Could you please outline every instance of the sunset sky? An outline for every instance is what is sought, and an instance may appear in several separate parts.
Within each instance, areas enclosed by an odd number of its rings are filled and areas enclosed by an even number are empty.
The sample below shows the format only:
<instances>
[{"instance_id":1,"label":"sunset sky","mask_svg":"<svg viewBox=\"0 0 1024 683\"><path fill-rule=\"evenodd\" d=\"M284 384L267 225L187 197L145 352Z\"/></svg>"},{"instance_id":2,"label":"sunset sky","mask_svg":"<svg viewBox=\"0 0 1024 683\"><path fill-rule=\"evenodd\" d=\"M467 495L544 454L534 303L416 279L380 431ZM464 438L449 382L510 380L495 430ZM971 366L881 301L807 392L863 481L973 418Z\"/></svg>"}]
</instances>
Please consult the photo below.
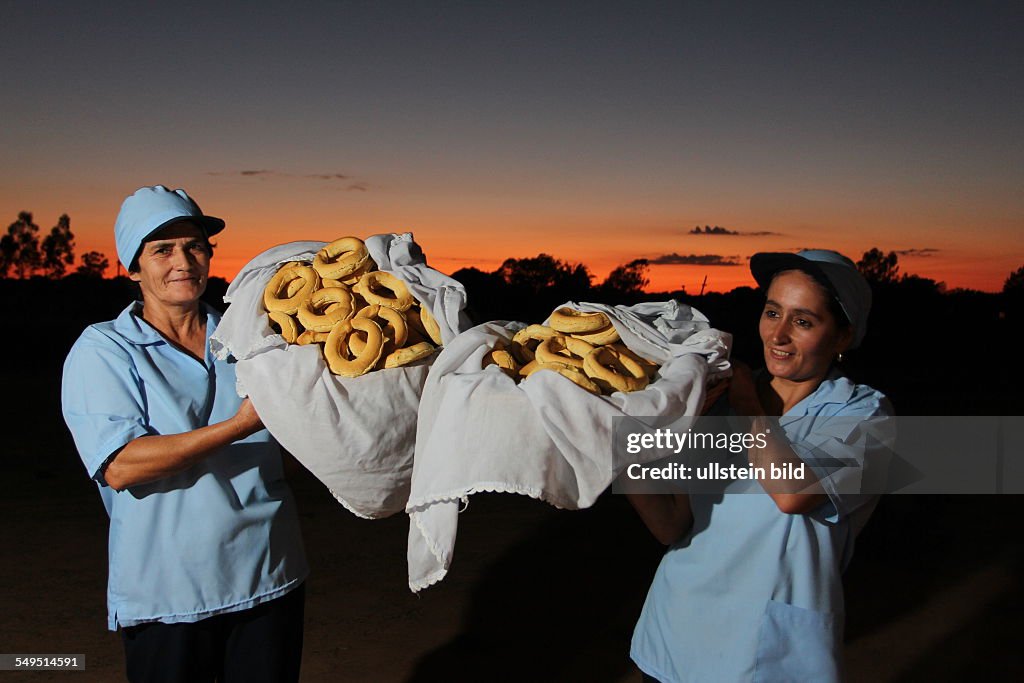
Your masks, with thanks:
<instances>
[{"instance_id":1,"label":"sunset sky","mask_svg":"<svg viewBox=\"0 0 1024 683\"><path fill-rule=\"evenodd\" d=\"M2 2L0 212L4 228L23 210L32 211L44 234L63 212L70 214L78 253L98 249L114 260L112 225L122 199L139 186L158 183L187 189L207 212L228 220L214 260L214 273L230 279L249 258L282 241L412 231L436 268L450 272L469 265L492 271L506 258L546 254L587 265L600 281L618 263L651 258L651 288L698 291L705 275L712 291L752 283L745 263L752 253L814 247L838 249L856 259L870 247L899 251L901 270L964 287L995 291L1024 260L1024 14L1021 3L717 3L221 2L154 4L111 2ZM697 226L719 226L732 234L688 234Z\"/></svg>"}]
</instances>

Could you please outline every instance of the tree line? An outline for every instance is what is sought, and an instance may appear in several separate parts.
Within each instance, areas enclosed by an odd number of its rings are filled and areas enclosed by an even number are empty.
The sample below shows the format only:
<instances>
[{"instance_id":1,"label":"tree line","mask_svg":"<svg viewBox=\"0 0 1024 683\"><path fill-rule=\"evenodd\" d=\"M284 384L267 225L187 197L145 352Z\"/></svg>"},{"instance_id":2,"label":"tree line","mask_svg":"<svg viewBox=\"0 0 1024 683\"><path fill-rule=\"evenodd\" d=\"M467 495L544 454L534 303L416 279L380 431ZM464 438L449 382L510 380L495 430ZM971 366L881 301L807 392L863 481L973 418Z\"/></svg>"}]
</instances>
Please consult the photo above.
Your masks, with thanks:
<instances>
[{"instance_id":1,"label":"tree line","mask_svg":"<svg viewBox=\"0 0 1024 683\"><path fill-rule=\"evenodd\" d=\"M538 304L546 301L593 299L613 304L643 300L649 281L649 260L637 259L616 267L601 284L594 285L594 276L585 265L569 263L542 253L535 257L505 260L499 268L489 273L473 267L460 269L452 277L485 294L490 304L510 302L527 298ZM63 213L49 233L40 239L40 229L30 212L22 210L0 238L0 278L24 279L40 275L53 280L64 277L75 263L75 246L70 217ZM944 292L944 284L913 275L899 273L898 255L893 251L886 253L875 247L864 253L856 265L872 285L881 287L899 284ZM102 277L111 264L102 252L90 251L81 255L75 274L90 277ZM1003 294L1016 300L1024 297L1024 265L1007 276L1003 289ZM681 287L669 294L685 297L685 289Z\"/></svg>"},{"instance_id":2,"label":"tree line","mask_svg":"<svg viewBox=\"0 0 1024 683\"><path fill-rule=\"evenodd\" d=\"M64 278L75 263L75 244L69 216L63 213L51 231L40 239L40 228L34 221L32 212L22 211L0 239L0 278L11 278L24 279L39 275L52 279ZM102 277L110 262L102 252L90 251L83 254L73 273L88 277Z\"/></svg>"}]
</instances>

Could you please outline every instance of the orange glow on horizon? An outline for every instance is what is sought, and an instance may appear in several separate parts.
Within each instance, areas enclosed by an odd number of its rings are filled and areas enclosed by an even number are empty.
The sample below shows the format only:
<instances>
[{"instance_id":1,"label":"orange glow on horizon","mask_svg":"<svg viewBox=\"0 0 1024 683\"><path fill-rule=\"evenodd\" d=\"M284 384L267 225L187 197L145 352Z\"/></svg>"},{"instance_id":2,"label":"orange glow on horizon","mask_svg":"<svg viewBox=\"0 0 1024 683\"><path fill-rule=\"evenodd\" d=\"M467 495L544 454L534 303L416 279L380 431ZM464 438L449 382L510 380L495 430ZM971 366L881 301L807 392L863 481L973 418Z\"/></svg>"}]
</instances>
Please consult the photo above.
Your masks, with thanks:
<instances>
[{"instance_id":1,"label":"orange glow on horizon","mask_svg":"<svg viewBox=\"0 0 1024 683\"><path fill-rule=\"evenodd\" d=\"M637 258L653 259L665 253L692 254L716 253L742 264L733 266L651 265L648 270L650 292L669 292L684 288L688 294L698 294L706 275L706 292L726 292L741 286L755 286L746 264L750 255L759 251L793 251L802 247L834 248L856 260L873 245L885 249L885 241L844 229L842 238L788 236L760 239L742 236L714 238L688 236L683 229L618 230L609 225L588 227L582 219L561 222L557 231L541 219L492 221L485 230L479 228L479 216L466 216L437 223L387 224L353 215L347 222L322 220L314 216L302 226L281 230L283 222L224 207L223 215L244 214L229 221L229 228L213 239L217 247L210 274L231 280L249 260L274 245L297 239L328 240L349 234L364 236L380 232L412 230L432 267L449 274L470 266L491 273L507 258L529 258L545 252L562 261L586 264L598 285L615 268ZM1024 249L1006 244L985 247L985 252L960 255L958 248L946 247L929 256L904 255L899 258L900 272L944 282L949 289L966 288L992 292L1000 291L1009 274L1024 264ZM106 254L110 262L108 278L118 273L111 227L94 220L77 220L72 214L77 256L93 250ZM899 245L910 243L938 244L937 239L909 237L919 231L907 229L908 237L889 239ZM246 226L244 233L236 226Z\"/></svg>"}]
</instances>

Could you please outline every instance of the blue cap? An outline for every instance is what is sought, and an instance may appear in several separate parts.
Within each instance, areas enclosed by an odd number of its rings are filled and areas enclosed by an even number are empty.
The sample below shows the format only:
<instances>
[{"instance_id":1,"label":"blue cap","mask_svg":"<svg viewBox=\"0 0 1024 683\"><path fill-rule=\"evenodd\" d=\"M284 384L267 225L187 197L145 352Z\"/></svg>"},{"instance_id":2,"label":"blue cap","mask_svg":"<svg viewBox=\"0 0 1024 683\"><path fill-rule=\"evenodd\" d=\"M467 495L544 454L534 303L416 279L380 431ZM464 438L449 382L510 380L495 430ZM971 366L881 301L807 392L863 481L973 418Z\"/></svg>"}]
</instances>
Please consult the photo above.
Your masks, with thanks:
<instances>
[{"instance_id":1,"label":"blue cap","mask_svg":"<svg viewBox=\"0 0 1024 683\"><path fill-rule=\"evenodd\" d=\"M776 274L786 270L800 270L809 274L824 286L836 299L852 326L854 334L850 348L858 347L866 333L867 321L872 302L872 293L869 285L852 260L837 252L829 250L804 250L797 253L758 253L751 257L750 268L755 280L763 289L767 289Z\"/></svg>"},{"instance_id":2,"label":"blue cap","mask_svg":"<svg viewBox=\"0 0 1024 683\"><path fill-rule=\"evenodd\" d=\"M190 220L202 228L208 237L218 233L226 226L222 219L204 215L198 205L181 189L172 191L161 185L141 188L124 200L115 224L115 240L118 257L127 271L138 254L144 241L152 234L177 221Z\"/></svg>"}]
</instances>

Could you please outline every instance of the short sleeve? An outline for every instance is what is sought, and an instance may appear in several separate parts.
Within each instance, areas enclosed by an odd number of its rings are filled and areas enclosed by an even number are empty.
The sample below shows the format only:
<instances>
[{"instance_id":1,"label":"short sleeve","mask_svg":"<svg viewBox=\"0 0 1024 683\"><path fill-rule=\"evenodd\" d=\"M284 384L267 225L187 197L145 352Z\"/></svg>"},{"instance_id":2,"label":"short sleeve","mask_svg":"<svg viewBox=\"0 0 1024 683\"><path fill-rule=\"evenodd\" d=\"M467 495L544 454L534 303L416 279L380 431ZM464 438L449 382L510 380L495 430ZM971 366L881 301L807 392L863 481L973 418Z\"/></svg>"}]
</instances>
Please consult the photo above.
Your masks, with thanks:
<instances>
[{"instance_id":1,"label":"short sleeve","mask_svg":"<svg viewBox=\"0 0 1024 683\"><path fill-rule=\"evenodd\" d=\"M90 476L104 486L101 469L110 456L134 439L150 433L146 423L145 401L132 357L127 351L100 334L87 330L73 347L64 365L62 385L62 411L80 456Z\"/></svg>"},{"instance_id":2,"label":"short sleeve","mask_svg":"<svg viewBox=\"0 0 1024 683\"><path fill-rule=\"evenodd\" d=\"M803 430L807 436L792 443L794 451L816 474L829 500L814 515L828 523L835 523L867 504L872 503L883 490L896 435L895 422L889 402L881 393L865 388L866 392L841 408L836 414L803 417L799 419L812 421L809 427Z\"/></svg>"}]
</instances>

